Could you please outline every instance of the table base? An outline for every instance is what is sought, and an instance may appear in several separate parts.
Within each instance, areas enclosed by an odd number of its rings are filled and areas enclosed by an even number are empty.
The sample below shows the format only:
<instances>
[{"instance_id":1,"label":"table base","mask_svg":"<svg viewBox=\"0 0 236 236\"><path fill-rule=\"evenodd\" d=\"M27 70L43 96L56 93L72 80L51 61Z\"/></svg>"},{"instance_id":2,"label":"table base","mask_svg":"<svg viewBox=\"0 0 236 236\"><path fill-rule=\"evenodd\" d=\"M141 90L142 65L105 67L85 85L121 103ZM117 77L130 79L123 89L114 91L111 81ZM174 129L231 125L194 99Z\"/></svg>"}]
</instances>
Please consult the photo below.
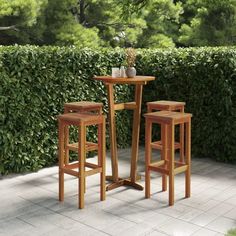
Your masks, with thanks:
<instances>
[{"instance_id":1,"label":"table base","mask_svg":"<svg viewBox=\"0 0 236 236\"><path fill-rule=\"evenodd\" d=\"M141 191L144 189L142 185L136 183L131 181L131 178L125 178L127 179L119 178L118 177L118 181L112 183L107 185L106 187L106 191L108 191L119 187L124 185L133 187L134 188ZM111 176L106 176L106 180L111 181L113 181L113 177ZM138 176L137 175L136 180L140 180L141 178L141 176Z\"/></svg>"}]
</instances>

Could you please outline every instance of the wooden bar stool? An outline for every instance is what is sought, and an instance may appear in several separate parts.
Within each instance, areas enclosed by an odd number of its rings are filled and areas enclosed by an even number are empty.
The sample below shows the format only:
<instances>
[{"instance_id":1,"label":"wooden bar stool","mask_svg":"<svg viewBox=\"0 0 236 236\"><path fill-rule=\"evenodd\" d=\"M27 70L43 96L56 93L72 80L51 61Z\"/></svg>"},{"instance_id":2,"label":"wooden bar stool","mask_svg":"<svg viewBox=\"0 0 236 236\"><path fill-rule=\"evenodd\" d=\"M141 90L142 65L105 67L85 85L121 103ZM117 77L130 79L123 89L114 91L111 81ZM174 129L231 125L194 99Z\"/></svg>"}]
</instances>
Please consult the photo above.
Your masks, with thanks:
<instances>
[{"instance_id":1,"label":"wooden bar stool","mask_svg":"<svg viewBox=\"0 0 236 236\"><path fill-rule=\"evenodd\" d=\"M65 103L64 106L64 114L69 113L77 112L82 113L89 113L102 114L103 103L99 103L90 101L78 101L80 102L75 102ZM70 150L74 151L77 147L73 145L68 145L67 143L66 147L67 146L65 153L65 157L67 164L69 161L69 150ZM97 150L97 145L92 144L94 143L86 142L86 145L90 146L88 147L93 149L90 150ZM69 127L66 127L65 132L65 139L68 144L69 134Z\"/></svg>"},{"instance_id":2,"label":"wooden bar stool","mask_svg":"<svg viewBox=\"0 0 236 236\"><path fill-rule=\"evenodd\" d=\"M102 111L103 105L104 104L95 102L87 101L78 101L80 102L75 102L65 103L64 106L64 113L75 112L93 112L98 114L102 114Z\"/></svg>"},{"instance_id":3,"label":"wooden bar stool","mask_svg":"<svg viewBox=\"0 0 236 236\"><path fill-rule=\"evenodd\" d=\"M192 115L189 113L185 113L166 111L157 111L159 112L148 113L144 115L146 120L145 135L145 160L146 164L145 177L145 197L150 199L150 171L156 171L162 173L162 185L168 185L167 184L166 179L166 175L170 176L169 177L169 205L174 205L174 175L180 173L185 172L185 197L190 197L190 186L191 164L191 119ZM153 142L152 141L152 123L160 124L161 126L165 126L166 132L163 138L163 153L162 160L155 162L151 163L151 155ZM174 153L175 147L175 126L181 124L185 125L185 162L175 161ZM162 186L165 190L166 186Z\"/></svg>"},{"instance_id":4,"label":"wooden bar stool","mask_svg":"<svg viewBox=\"0 0 236 236\"><path fill-rule=\"evenodd\" d=\"M105 200L105 116L100 114L76 113L66 113L58 116L59 128L59 201L64 201L64 173L75 176L79 179L79 200L78 205L79 209L84 208L85 177L99 173L100 173L100 197L101 201ZM86 128L92 125L98 125L98 143L90 143L86 142ZM66 129L70 126L78 126L78 143L69 143L68 138L66 135ZM94 164L86 161L86 151L98 150L98 164ZM69 150L72 150L78 152L78 161L74 163L69 163L65 153ZM87 167L89 170L84 169Z\"/></svg>"},{"instance_id":5,"label":"wooden bar stool","mask_svg":"<svg viewBox=\"0 0 236 236\"><path fill-rule=\"evenodd\" d=\"M149 102L147 104L147 112L149 113L153 111L160 111L164 110L171 111L184 112L185 104L185 102L169 101L163 100L159 100L161 101L157 101ZM180 157L180 161L183 162L184 162L184 125L182 124L180 124L180 135L179 142L175 142L175 150L178 149L179 149ZM152 148L161 150L161 155L163 155L162 142L162 141L155 141L157 142L153 142ZM162 134L161 140L163 140L163 138L165 134L166 131L165 130L161 130L161 136Z\"/></svg>"}]
</instances>

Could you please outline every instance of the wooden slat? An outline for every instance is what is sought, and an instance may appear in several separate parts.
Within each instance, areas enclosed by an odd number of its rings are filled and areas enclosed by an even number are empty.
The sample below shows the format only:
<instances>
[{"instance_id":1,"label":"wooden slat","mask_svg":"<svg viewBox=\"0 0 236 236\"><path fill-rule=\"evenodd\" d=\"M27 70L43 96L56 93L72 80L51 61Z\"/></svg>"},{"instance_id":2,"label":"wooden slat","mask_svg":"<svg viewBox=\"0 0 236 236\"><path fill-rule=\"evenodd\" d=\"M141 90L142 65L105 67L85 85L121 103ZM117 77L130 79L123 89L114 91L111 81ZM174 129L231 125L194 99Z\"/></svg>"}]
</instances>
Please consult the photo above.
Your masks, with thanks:
<instances>
[{"instance_id":1,"label":"wooden slat","mask_svg":"<svg viewBox=\"0 0 236 236\"><path fill-rule=\"evenodd\" d=\"M154 171L158 171L159 173L166 174L166 176L169 172L168 169L163 167L157 166L149 166L148 169Z\"/></svg>"},{"instance_id":2,"label":"wooden slat","mask_svg":"<svg viewBox=\"0 0 236 236\"><path fill-rule=\"evenodd\" d=\"M125 108L125 103L117 103L119 104L114 104L114 110L124 110Z\"/></svg>"},{"instance_id":3,"label":"wooden slat","mask_svg":"<svg viewBox=\"0 0 236 236\"><path fill-rule=\"evenodd\" d=\"M136 109L137 107L136 103L134 102L128 102L124 104L125 109L132 110Z\"/></svg>"},{"instance_id":4,"label":"wooden slat","mask_svg":"<svg viewBox=\"0 0 236 236\"><path fill-rule=\"evenodd\" d=\"M165 164L166 161L164 160L159 160L161 161L157 161L149 164L149 166L157 167Z\"/></svg>"},{"instance_id":5,"label":"wooden slat","mask_svg":"<svg viewBox=\"0 0 236 236\"><path fill-rule=\"evenodd\" d=\"M75 171L71 169L62 168L64 169L64 173L75 176L75 177L79 177L79 172L77 171Z\"/></svg>"},{"instance_id":6,"label":"wooden slat","mask_svg":"<svg viewBox=\"0 0 236 236\"><path fill-rule=\"evenodd\" d=\"M93 151L98 150L98 144L90 142L86 142L86 151ZM73 151L78 152L78 143L71 143L66 146L66 151L67 149Z\"/></svg>"},{"instance_id":7,"label":"wooden slat","mask_svg":"<svg viewBox=\"0 0 236 236\"><path fill-rule=\"evenodd\" d=\"M65 167L62 168L67 169L74 169L79 168L79 162L74 163L63 166ZM85 161L85 166L93 169L98 168L100 168L100 166L92 163L86 162Z\"/></svg>"},{"instance_id":8,"label":"wooden slat","mask_svg":"<svg viewBox=\"0 0 236 236\"><path fill-rule=\"evenodd\" d=\"M86 171L85 174L85 176L88 176L93 175L99 173L103 172L102 171L102 168L100 167L98 168Z\"/></svg>"},{"instance_id":9,"label":"wooden slat","mask_svg":"<svg viewBox=\"0 0 236 236\"><path fill-rule=\"evenodd\" d=\"M161 141L156 141L151 143L151 147L154 149L162 150L163 146ZM174 148L176 149L174 150L179 149L180 149L180 143L179 142L175 142Z\"/></svg>"},{"instance_id":10,"label":"wooden slat","mask_svg":"<svg viewBox=\"0 0 236 236\"><path fill-rule=\"evenodd\" d=\"M187 170L188 166L186 165L182 166L181 166L174 169L174 173L175 175L181 173L185 172Z\"/></svg>"},{"instance_id":11,"label":"wooden slat","mask_svg":"<svg viewBox=\"0 0 236 236\"><path fill-rule=\"evenodd\" d=\"M68 164L64 166L64 169L74 169L79 167L79 163L77 162L75 163Z\"/></svg>"},{"instance_id":12,"label":"wooden slat","mask_svg":"<svg viewBox=\"0 0 236 236\"><path fill-rule=\"evenodd\" d=\"M184 162L179 161L175 161L175 165L178 167L186 165L186 163Z\"/></svg>"},{"instance_id":13,"label":"wooden slat","mask_svg":"<svg viewBox=\"0 0 236 236\"><path fill-rule=\"evenodd\" d=\"M129 102L125 103L122 103L114 104L114 110L125 110L123 109L133 110L137 108L137 106L135 102Z\"/></svg>"},{"instance_id":14,"label":"wooden slat","mask_svg":"<svg viewBox=\"0 0 236 236\"><path fill-rule=\"evenodd\" d=\"M86 162L85 165L85 166L93 169L98 168L100 168L100 166L95 164Z\"/></svg>"}]
</instances>

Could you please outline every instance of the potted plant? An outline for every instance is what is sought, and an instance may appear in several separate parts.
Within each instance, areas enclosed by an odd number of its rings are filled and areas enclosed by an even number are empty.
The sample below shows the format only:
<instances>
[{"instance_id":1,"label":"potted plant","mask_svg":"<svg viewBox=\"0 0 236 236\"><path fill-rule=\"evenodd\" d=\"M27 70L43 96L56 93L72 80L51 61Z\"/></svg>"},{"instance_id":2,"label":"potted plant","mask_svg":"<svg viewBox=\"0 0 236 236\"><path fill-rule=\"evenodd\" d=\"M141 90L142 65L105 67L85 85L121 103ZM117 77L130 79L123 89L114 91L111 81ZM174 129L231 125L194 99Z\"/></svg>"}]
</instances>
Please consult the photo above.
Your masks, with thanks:
<instances>
[{"instance_id":1,"label":"potted plant","mask_svg":"<svg viewBox=\"0 0 236 236\"><path fill-rule=\"evenodd\" d=\"M136 70L134 66L135 66L136 54L136 52L134 48L128 48L125 50L126 62L127 65L126 74L128 78L132 78L136 76Z\"/></svg>"}]
</instances>

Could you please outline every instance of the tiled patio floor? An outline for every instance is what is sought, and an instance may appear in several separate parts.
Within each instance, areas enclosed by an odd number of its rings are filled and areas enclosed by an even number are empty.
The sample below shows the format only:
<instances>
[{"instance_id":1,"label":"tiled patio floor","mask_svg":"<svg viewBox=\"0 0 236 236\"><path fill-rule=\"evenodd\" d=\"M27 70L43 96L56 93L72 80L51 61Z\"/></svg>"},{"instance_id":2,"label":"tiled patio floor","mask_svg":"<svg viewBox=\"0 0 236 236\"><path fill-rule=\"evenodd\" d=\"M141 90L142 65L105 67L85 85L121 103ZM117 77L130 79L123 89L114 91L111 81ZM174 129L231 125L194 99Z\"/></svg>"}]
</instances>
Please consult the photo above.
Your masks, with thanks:
<instances>
[{"instance_id":1,"label":"tiled patio floor","mask_svg":"<svg viewBox=\"0 0 236 236\"><path fill-rule=\"evenodd\" d=\"M58 183L57 167L46 168L36 173L6 177L0 180L0 236L21 235L53 235L57 236L62 235L77 236L92 235L96 236L109 235L118 235L127 236L143 235L158 236L171 235L180 236L185 235L202 236L223 235L227 230L236 226L236 166L219 163L206 159L192 159L192 197L184 200L184 175L175 176L175 197L176 201L173 207L168 207L168 192L161 192L161 178L155 174L151 182L152 197L148 200L144 198L144 191L140 191L127 187L123 187L107 192L107 199L103 202L99 202L99 175L87 177L87 189L85 197L85 208L81 210L77 209L77 182L73 177L67 176L65 184L65 203L59 203L57 199ZM129 172L129 161L130 149L119 150L119 167L121 176L126 176ZM143 176L140 182L144 187L144 149L141 148L139 156L139 172ZM107 173L110 173L110 161L108 152L107 157Z\"/></svg>"}]
</instances>

